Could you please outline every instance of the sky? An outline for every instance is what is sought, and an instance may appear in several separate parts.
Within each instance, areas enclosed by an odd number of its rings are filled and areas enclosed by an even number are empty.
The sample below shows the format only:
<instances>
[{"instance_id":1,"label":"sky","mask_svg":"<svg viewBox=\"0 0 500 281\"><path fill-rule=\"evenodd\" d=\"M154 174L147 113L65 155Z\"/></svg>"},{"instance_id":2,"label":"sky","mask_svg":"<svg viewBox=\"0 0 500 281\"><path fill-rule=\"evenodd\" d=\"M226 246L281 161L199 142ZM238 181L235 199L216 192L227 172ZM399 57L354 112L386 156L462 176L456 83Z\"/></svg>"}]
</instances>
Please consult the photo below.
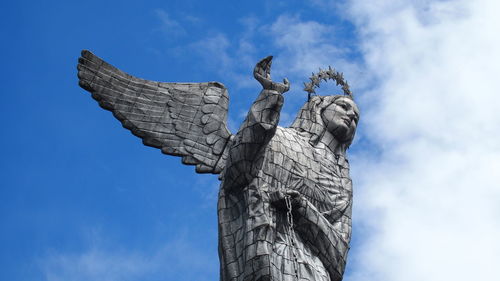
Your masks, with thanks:
<instances>
[{"instance_id":1,"label":"sky","mask_svg":"<svg viewBox=\"0 0 500 281\"><path fill-rule=\"evenodd\" d=\"M349 153L354 188L353 239L344 281L441 281L500 280L500 125L500 33L499 2L494 0L403 1L399 0L349 1L316 0L300 1L182 1L5 1L1 5L0 29L3 39L0 47L2 96L0 119L4 120L0 167L0 280L93 281L163 280L190 281L218 280L217 229L216 207L218 184L217 176L196 174L192 166L183 166L179 159L145 146L77 85L76 66L81 49L87 49L126 72L145 79L169 82L223 82L230 92L229 127L234 134L261 88L252 76L253 65L266 55L274 55L272 74L275 81L288 77L292 90L286 94L280 125L288 126L307 97L301 86L313 72L330 65L343 72L353 91L361 112L357 135ZM332 83L322 85L317 94L325 95L340 92Z\"/></svg>"}]
</instances>

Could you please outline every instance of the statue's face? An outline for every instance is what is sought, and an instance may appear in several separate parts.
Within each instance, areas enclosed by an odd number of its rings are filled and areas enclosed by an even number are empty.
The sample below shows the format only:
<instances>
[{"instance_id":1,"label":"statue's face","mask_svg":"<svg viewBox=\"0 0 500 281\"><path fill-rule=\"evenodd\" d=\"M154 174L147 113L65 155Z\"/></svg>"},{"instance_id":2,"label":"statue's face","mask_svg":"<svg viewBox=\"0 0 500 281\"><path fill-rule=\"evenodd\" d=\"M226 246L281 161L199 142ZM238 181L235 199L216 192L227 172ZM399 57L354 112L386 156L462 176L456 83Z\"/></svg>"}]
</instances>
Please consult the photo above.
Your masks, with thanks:
<instances>
[{"instance_id":1,"label":"statue's face","mask_svg":"<svg viewBox=\"0 0 500 281\"><path fill-rule=\"evenodd\" d=\"M353 100L347 97L340 97L322 111L322 118L327 130L340 142L346 142L352 140L356 129L359 116L359 110Z\"/></svg>"}]
</instances>

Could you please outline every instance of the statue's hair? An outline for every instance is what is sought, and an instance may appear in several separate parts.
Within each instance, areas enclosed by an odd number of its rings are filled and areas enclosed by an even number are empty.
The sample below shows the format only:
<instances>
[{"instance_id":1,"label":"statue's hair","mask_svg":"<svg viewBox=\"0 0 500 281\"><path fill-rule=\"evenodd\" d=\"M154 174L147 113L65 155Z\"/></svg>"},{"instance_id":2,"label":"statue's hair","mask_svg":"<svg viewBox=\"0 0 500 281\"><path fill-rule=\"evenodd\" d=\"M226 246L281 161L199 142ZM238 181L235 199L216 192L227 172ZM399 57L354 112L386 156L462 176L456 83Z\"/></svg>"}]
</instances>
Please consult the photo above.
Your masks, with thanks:
<instances>
[{"instance_id":1,"label":"statue's hair","mask_svg":"<svg viewBox=\"0 0 500 281\"><path fill-rule=\"evenodd\" d=\"M309 100L303 105L294 121L290 127L295 129L300 132L309 136L309 141L311 145L316 146L319 142L326 131L326 126L323 121L322 116L322 112L330 105L340 98L351 98L351 96L345 95L339 95L321 96L317 95L315 96L311 96ZM346 149L350 146L354 135L349 140L342 142Z\"/></svg>"}]
</instances>

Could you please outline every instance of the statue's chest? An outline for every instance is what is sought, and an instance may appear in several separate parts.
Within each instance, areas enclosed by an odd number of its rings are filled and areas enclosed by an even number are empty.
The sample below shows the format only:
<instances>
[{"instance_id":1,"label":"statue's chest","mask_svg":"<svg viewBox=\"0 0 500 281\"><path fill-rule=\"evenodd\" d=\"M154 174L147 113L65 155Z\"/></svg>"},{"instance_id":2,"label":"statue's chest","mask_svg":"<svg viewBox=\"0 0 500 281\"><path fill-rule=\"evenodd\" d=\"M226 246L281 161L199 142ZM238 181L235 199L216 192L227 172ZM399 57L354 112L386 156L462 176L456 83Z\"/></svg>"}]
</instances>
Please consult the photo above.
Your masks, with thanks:
<instances>
[{"instance_id":1,"label":"statue's chest","mask_svg":"<svg viewBox=\"0 0 500 281\"><path fill-rule=\"evenodd\" d=\"M274 146L269 152L268 164L264 170L271 184L272 189L290 189L297 190L317 207L321 211L326 211L331 209L335 202L340 197L350 196L351 186L351 182L349 176L349 168L347 160L342 156L336 156L328 150L324 148L317 148L313 147L308 143L299 140L288 145Z\"/></svg>"},{"instance_id":2,"label":"statue's chest","mask_svg":"<svg viewBox=\"0 0 500 281\"><path fill-rule=\"evenodd\" d=\"M329 205L329 203L335 201L336 197L345 193L350 189L350 182L348 174L348 164L344 157L339 157L327 152L315 149L313 151L313 157L307 165L301 165L299 164L293 167L291 175L291 182L294 182L297 190L310 199L322 203Z\"/></svg>"}]
</instances>

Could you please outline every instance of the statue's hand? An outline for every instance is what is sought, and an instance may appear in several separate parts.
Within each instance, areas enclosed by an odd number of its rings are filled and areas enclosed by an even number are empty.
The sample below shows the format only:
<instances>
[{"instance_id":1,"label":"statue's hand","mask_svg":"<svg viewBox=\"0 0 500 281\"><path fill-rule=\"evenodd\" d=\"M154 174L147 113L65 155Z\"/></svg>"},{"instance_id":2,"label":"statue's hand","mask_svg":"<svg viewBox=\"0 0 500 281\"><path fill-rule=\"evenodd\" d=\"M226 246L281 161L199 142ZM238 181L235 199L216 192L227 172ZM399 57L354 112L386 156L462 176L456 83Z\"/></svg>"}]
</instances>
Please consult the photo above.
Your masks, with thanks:
<instances>
[{"instance_id":1,"label":"statue's hand","mask_svg":"<svg viewBox=\"0 0 500 281\"><path fill-rule=\"evenodd\" d=\"M283 83L273 82L270 75L270 70L272 62L272 56L268 56L257 63L254 69L254 76L257 81L261 84L264 89L270 90L274 90L282 94L288 91L290 87L289 81L285 78L283 79Z\"/></svg>"},{"instance_id":2,"label":"statue's hand","mask_svg":"<svg viewBox=\"0 0 500 281\"><path fill-rule=\"evenodd\" d=\"M301 205L302 200L302 195L298 192L294 190L290 190L282 191L279 190L274 192L270 193L270 201L272 205L279 209L287 210L286 201L285 197L287 196L291 199L290 200L292 206L292 209Z\"/></svg>"}]
</instances>

